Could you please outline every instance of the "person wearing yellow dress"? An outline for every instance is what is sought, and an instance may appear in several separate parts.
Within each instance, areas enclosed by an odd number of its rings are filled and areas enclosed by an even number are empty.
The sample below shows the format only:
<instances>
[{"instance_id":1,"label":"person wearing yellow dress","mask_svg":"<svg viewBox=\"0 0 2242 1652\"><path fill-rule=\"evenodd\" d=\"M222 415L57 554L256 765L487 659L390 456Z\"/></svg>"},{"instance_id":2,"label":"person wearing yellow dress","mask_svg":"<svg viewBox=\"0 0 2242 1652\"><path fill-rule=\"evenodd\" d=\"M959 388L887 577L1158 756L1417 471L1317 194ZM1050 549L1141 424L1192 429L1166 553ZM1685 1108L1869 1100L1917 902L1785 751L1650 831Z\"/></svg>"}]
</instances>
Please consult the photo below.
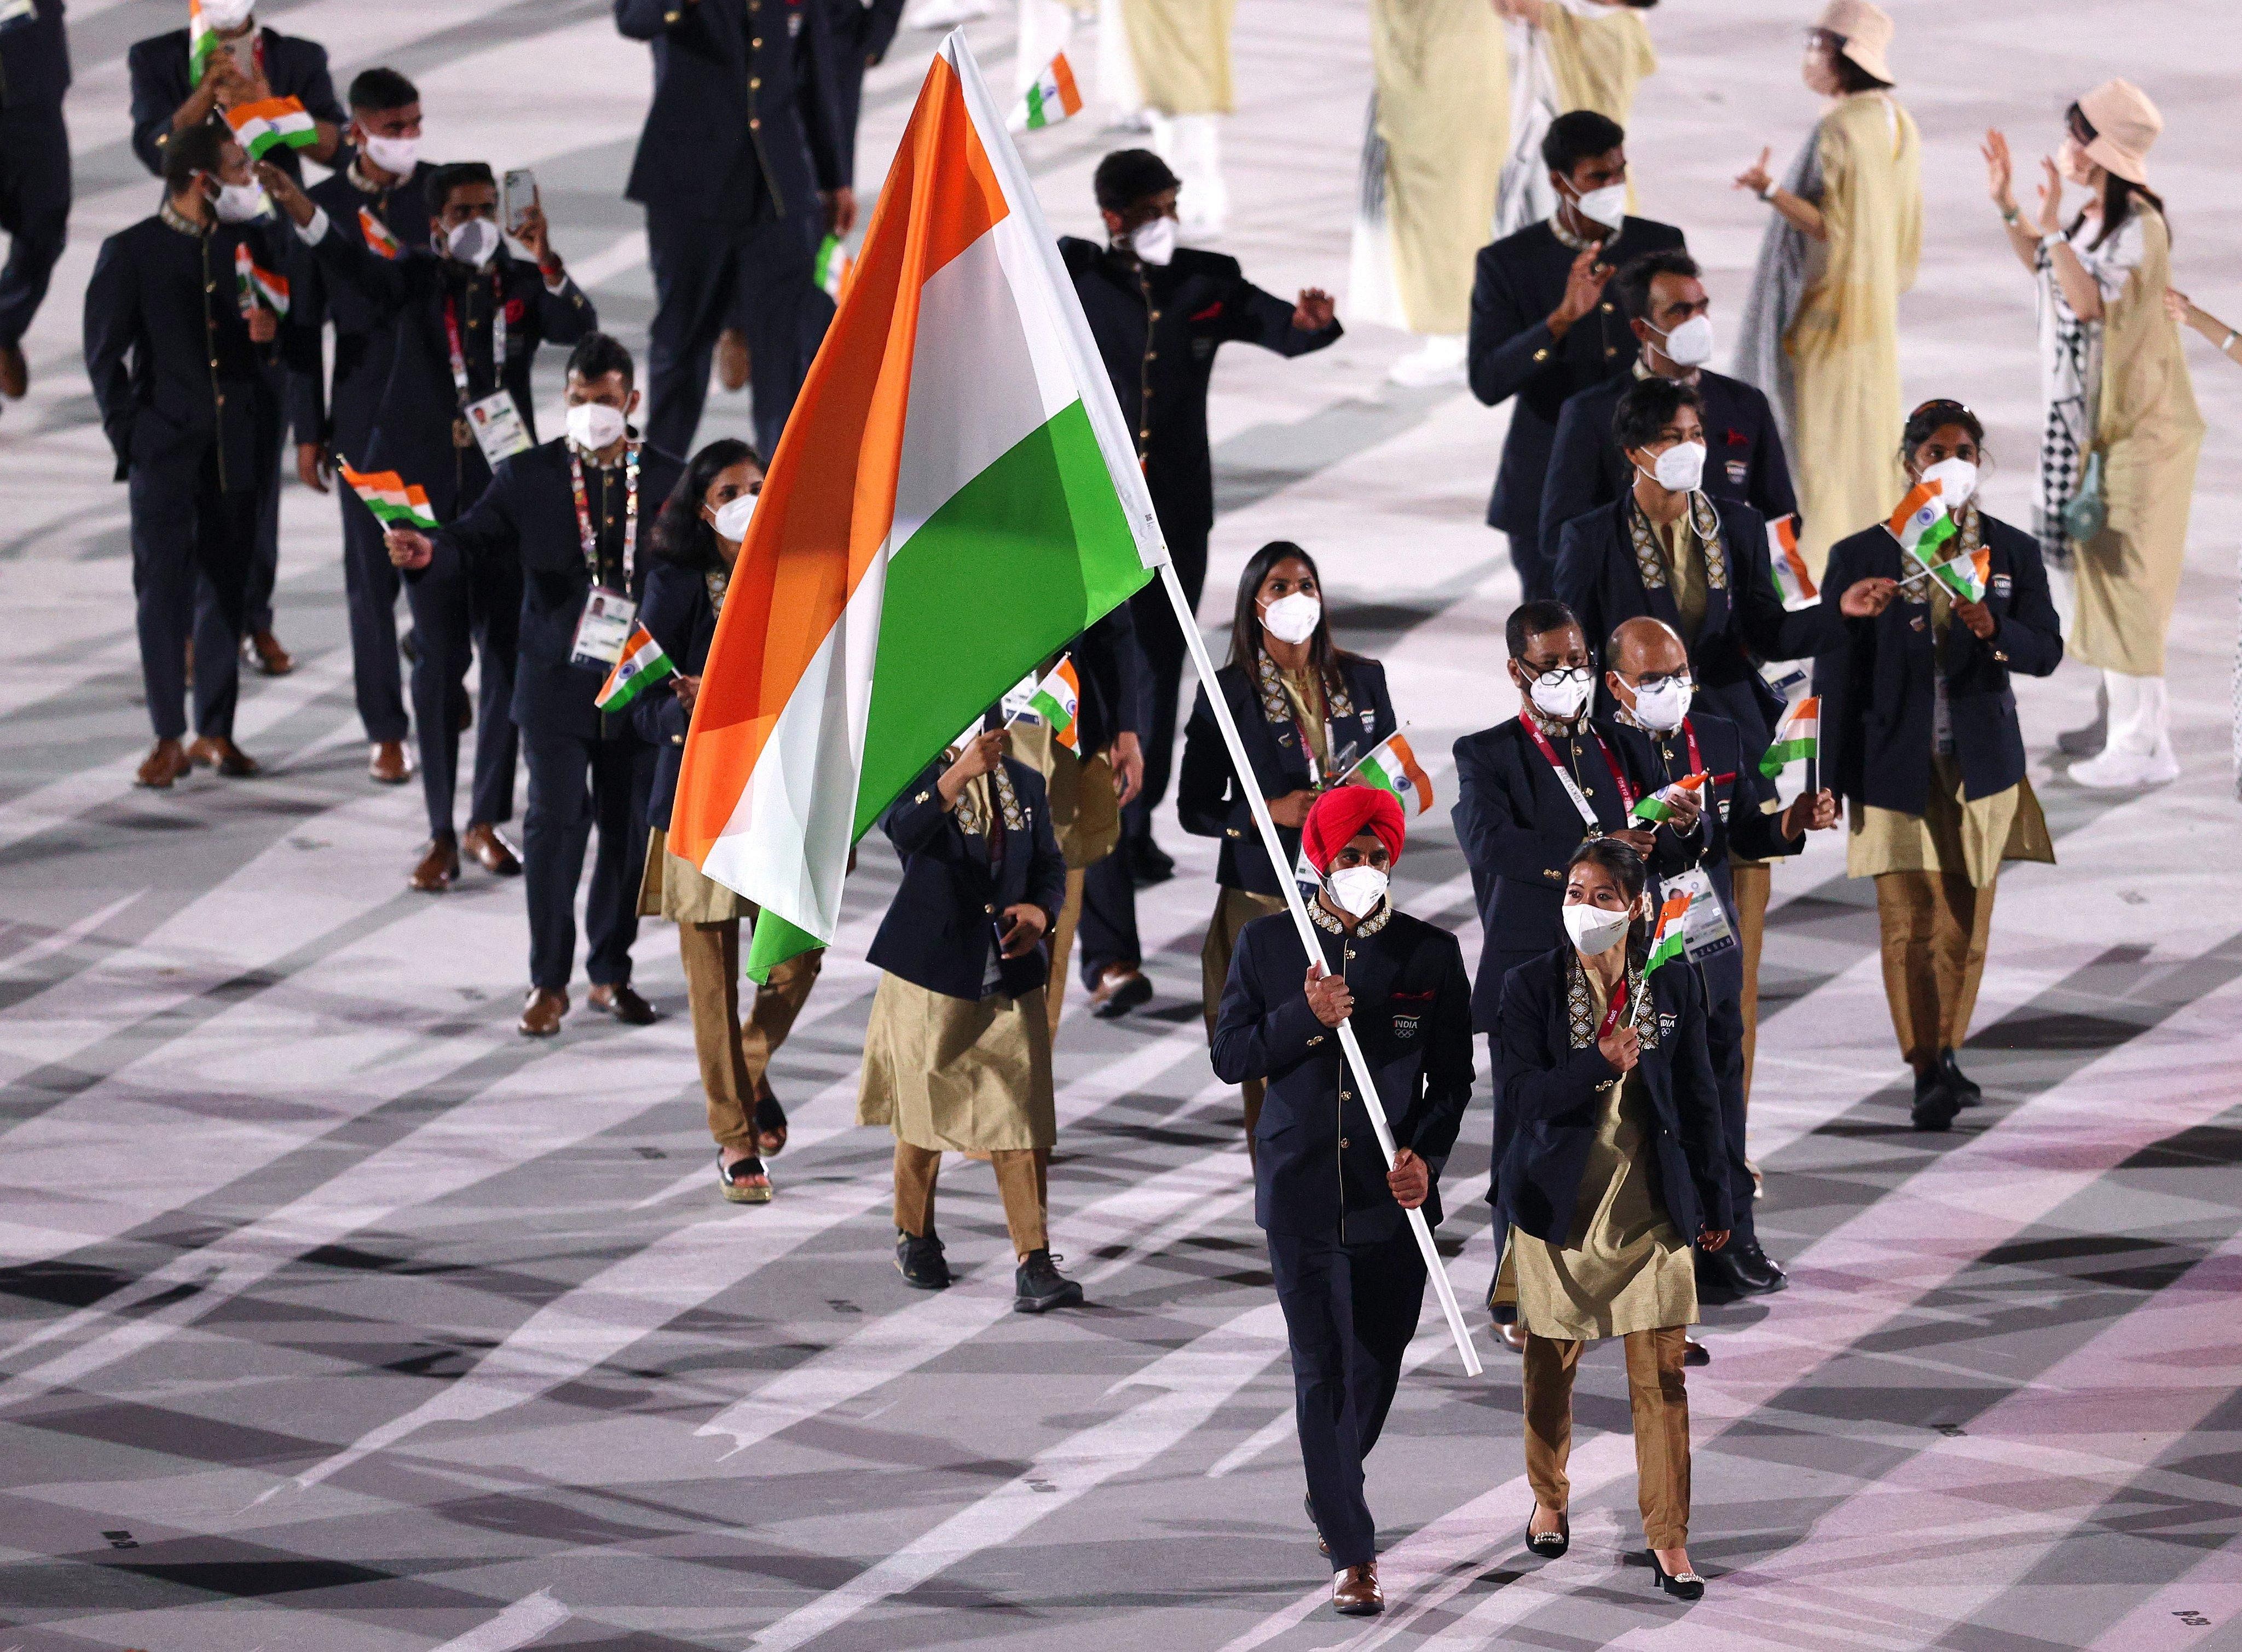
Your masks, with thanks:
<instances>
[{"instance_id":1,"label":"person wearing yellow dress","mask_svg":"<svg viewBox=\"0 0 2242 1652\"><path fill-rule=\"evenodd\" d=\"M2177 326L2166 306L2172 241L2160 197L2147 186L2145 155L2163 126L2154 103L2125 80L2111 80L2069 107L2064 139L2055 157L2044 159L2035 220L2028 225L2016 205L2009 146L1998 131L1986 135L1989 187L2014 251L2037 283L2044 410L2036 528L2050 566L2071 576L2071 648L2103 674L2094 722L2060 736L2062 748L2080 756L2068 777L2088 789L2119 789L2171 782L2180 772L2169 737L2164 649L2183 566L2196 463L2204 432ZM2084 185L2091 198L2065 226L2061 212L2064 183Z\"/></svg>"},{"instance_id":2,"label":"person wearing yellow dress","mask_svg":"<svg viewBox=\"0 0 2242 1652\"><path fill-rule=\"evenodd\" d=\"M1218 233L1226 224L1228 198L1219 155L1220 118L1235 111L1231 39L1237 0L1121 0L1129 50L1151 125L1153 148L1186 185L1179 199L1179 219L1185 229Z\"/></svg>"},{"instance_id":3,"label":"person wearing yellow dress","mask_svg":"<svg viewBox=\"0 0 2242 1652\"><path fill-rule=\"evenodd\" d=\"M1581 109L1597 112L1623 127L1628 124L1637 86L1658 68L1656 52L1641 14L1658 0L1493 0L1494 10L1510 23L1509 138L1501 177L1494 231L1496 239L1548 216L1557 205L1539 154L1542 136L1556 116ZM1633 212L1638 202L1630 179L1626 205Z\"/></svg>"},{"instance_id":4,"label":"person wearing yellow dress","mask_svg":"<svg viewBox=\"0 0 2242 1652\"><path fill-rule=\"evenodd\" d=\"M1768 171L1769 151L1735 180L1774 208L1747 304L1736 374L1767 393L1782 420L1787 449L1797 458L1801 552L1818 581L1833 541L1888 513L1906 487L1896 459L1903 409L1897 349L1897 301L1916 278L1921 240L1920 144L1916 124L1891 96L1893 77L1885 55L1894 30L1890 17L1867 0L1830 0L1809 37L1802 73L1806 86L1831 98L1831 105L1779 184Z\"/></svg>"},{"instance_id":5,"label":"person wearing yellow dress","mask_svg":"<svg viewBox=\"0 0 2242 1652\"><path fill-rule=\"evenodd\" d=\"M1422 346L1394 364L1390 376L1404 385L1462 384L1465 375L1474 257L1492 222L1509 125L1507 65L1501 24L1486 0L1371 0L1370 17L1375 81L1365 141L1347 296L1352 315L1419 335Z\"/></svg>"}]
</instances>

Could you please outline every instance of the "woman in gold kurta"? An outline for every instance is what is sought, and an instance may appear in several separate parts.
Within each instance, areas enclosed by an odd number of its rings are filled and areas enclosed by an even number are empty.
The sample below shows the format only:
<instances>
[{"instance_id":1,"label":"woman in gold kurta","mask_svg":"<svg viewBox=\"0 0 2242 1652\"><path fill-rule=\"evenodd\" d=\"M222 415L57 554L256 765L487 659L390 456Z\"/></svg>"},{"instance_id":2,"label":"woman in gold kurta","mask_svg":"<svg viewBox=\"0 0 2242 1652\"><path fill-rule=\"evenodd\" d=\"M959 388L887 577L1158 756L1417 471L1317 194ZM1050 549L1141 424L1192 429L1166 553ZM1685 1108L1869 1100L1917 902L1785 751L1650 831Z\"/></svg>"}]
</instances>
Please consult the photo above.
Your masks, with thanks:
<instances>
[{"instance_id":1,"label":"woman in gold kurta","mask_svg":"<svg viewBox=\"0 0 2242 1652\"><path fill-rule=\"evenodd\" d=\"M2114 79L2090 91L2066 112L2066 136L2055 158L2044 159L2035 221L2027 225L2015 202L2010 155L2002 133L1987 133L1988 183L2012 247L2038 285L2044 410L2037 529L2048 562L2073 579L2071 650L2103 675L2096 722L2061 737L2064 749L2087 757L2071 767L2069 778L2091 789L2124 789L2170 782L2179 774L2169 736L2164 648L2182 570L2197 459L2203 433L2177 326L2165 306L2172 242L2160 198L2146 185L2145 155L2163 126L2154 104L2129 83ZM2064 182L2086 187L2091 198L2065 227L2060 218Z\"/></svg>"},{"instance_id":2,"label":"woman in gold kurta","mask_svg":"<svg viewBox=\"0 0 2242 1652\"><path fill-rule=\"evenodd\" d=\"M1512 969L1503 984L1497 1026L1503 1126L1495 1204L1509 1214L1521 1322L1526 1463L1536 1504L1526 1534L1530 1552L1551 1559L1567 1550L1573 1376L1587 1340L1623 1338L1638 1470L1639 1503L1655 1584L1685 1601L1703 1594L1687 1553L1691 1479L1683 1327L1699 1317L1691 1243L1715 1252L1728 1244L1733 1205L1724 1172L1716 1088L1707 1050L1703 991L1693 969L1650 967L1644 859L1616 837L1584 842L1566 868L1565 946Z\"/></svg>"},{"instance_id":3,"label":"woman in gold kurta","mask_svg":"<svg viewBox=\"0 0 2242 1652\"><path fill-rule=\"evenodd\" d=\"M1800 508L1800 549L1818 581L1833 541L1889 510L1904 490L1894 457L1903 408L1897 349L1897 301L1916 278L1921 237L1920 144L1915 122L1891 96L1892 76L1884 55L1893 30L1890 17L1866 0L1831 0L1810 33L1802 72L1808 88L1832 97L1832 104L1779 185L1767 170L1768 151L1735 181L1775 208L1746 307L1737 373L1770 395L1796 467Z\"/></svg>"}]
</instances>

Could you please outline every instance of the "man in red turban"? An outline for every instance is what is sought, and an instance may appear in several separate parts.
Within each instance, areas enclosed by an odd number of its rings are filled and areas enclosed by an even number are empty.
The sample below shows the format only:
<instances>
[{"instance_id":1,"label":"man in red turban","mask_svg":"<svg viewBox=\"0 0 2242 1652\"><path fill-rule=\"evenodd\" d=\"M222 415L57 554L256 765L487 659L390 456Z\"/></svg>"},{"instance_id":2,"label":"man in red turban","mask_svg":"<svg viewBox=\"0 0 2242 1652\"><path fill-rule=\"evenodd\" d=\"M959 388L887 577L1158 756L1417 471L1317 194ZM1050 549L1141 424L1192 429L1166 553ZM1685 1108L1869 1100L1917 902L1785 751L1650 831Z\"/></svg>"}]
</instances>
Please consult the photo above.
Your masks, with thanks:
<instances>
[{"instance_id":1,"label":"man in red turban","mask_svg":"<svg viewBox=\"0 0 2242 1652\"><path fill-rule=\"evenodd\" d=\"M1318 796L1303 823L1302 851L1323 880L1308 909L1317 944L1312 957L1289 913L1258 917L1240 931L1212 1037L1212 1066L1225 1082L1265 1079L1268 1091L1255 1125L1256 1219L1265 1231L1274 1285L1285 1314L1298 1394L1297 1419L1311 1513L1333 1567L1333 1610L1346 1616L1376 1614L1383 1605L1362 1471L1398 1386L1403 1353L1416 1326L1427 1277L1405 1212L1419 1207L1433 1225L1441 1219L1439 1179L1469 1099L1473 1078L1468 978L1455 937L1393 908L1386 879L1405 843L1404 814L1392 794L1366 786L1342 786ZM1389 1170L1336 1030L1346 1023L1360 1041L1397 1152Z\"/></svg>"}]
</instances>

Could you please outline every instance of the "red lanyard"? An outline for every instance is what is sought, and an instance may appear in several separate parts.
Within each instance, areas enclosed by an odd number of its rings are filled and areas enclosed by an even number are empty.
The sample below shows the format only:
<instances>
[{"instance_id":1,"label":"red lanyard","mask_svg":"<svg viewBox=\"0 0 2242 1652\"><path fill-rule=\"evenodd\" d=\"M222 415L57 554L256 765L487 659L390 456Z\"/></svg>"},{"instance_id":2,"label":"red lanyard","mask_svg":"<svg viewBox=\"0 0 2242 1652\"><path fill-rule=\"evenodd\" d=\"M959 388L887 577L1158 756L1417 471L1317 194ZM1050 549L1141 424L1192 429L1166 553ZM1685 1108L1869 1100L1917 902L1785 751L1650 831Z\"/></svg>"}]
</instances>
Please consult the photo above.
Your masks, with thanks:
<instances>
[{"instance_id":1,"label":"red lanyard","mask_svg":"<svg viewBox=\"0 0 2242 1652\"><path fill-rule=\"evenodd\" d=\"M463 347L455 299L446 296L444 312L451 372L460 404L464 407L472 399L467 365ZM492 329L493 386L502 389L507 339L506 306L495 286Z\"/></svg>"},{"instance_id":2,"label":"red lanyard","mask_svg":"<svg viewBox=\"0 0 2242 1652\"><path fill-rule=\"evenodd\" d=\"M1568 790L1575 794L1574 800L1592 827L1597 824L1593 809L1587 805L1584 798L1578 796L1577 782L1559 758L1552 744L1527 715L1521 715L1520 722ZM1632 809L1636 796L1600 735L1591 726L1588 735L1594 741L1617 789L1623 814Z\"/></svg>"},{"instance_id":3,"label":"red lanyard","mask_svg":"<svg viewBox=\"0 0 2242 1652\"><path fill-rule=\"evenodd\" d=\"M1690 764L1689 773L1693 775L1706 773L1696 738L1688 720L1685 717L1682 729L1686 739Z\"/></svg>"},{"instance_id":4,"label":"red lanyard","mask_svg":"<svg viewBox=\"0 0 2242 1652\"><path fill-rule=\"evenodd\" d=\"M589 507L581 460L572 447L569 455L574 505L580 529L580 537L591 581L595 588L602 583L597 532ZM629 595L634 580L634 547L639 511L639 455L636 448L627 445L625 460L627 496L625 528L621 554L623 594Z\"/></svg>"},{"instance_id":5,"label":"red lanyard","mask_svg":"<svg viewBox=\"0 0 2242 1652\"><path fill-rule=\"evenodd\" d=\"M1619 1023L1628 999L1628 982L1625 970L1622 969L1620 978L1613 991L1609 1004L1601 1023L1597 1036L1599 1042L1610 1036Z\"/></svg>"}]
</instances>

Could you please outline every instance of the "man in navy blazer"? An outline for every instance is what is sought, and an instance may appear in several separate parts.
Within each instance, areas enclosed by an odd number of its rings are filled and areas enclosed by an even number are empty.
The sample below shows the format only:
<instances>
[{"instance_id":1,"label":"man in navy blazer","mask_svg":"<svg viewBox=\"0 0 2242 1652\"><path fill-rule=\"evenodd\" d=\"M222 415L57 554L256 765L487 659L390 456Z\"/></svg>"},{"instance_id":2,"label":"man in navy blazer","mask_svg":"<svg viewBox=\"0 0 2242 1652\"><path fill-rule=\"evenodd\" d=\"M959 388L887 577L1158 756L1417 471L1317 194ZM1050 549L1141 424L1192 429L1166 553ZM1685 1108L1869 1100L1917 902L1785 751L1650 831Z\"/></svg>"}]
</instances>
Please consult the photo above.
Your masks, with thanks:
<instances>
[{"instance_id":1,"label":"man in navy blazer","mask_svg":"<svg viewBox=\"0 0 2242 1652\"><path fill-rule=\"evenodd\" d=\"M629 984L654 758L628 709L603 713L594 702L612 662L581 654L576 644L588 601L595 588L640 601L653 553L654 523L684 469L678 459L634 440L625 420L639 402L630 353L609 336L594 332L577 345L567 377L570 433L503 460L475 507L432 537L406 529L387 535L393 560L412 578L454 574L463 564L506 559L524 571L512 710L530 775L522 863L531 935L531 988L517 1029L526 1037L552 1037L567 1013L577 934L574 904L594 828L599 839L586 906L587 1006L629 1024L647 1024L656 1014Z\"/></svg>"},{"instance_id":2,"label":"man in navy blazer","mask_svg":"<svg viewBox=\"0 0 2242 1652\"><path fill-rule=\"evenodd\" d=\"M1599 113L1583 110L1561 115L1552 123L1541 150L1561 203L1554 215L1481 249L1477 257L1467 356L1469 383L1475 396L1489 407L1515 399L1487 520L1507 535L1526 600L1554 596L1554 579L1541 547L1541 503L1560 412L1567 398L1628 368L1636 357L1636 339L1604 290L1614 270L1641 253L1684 245L1680 230L1621 212L1627 172L1624 130Z\"/></svg>"},{"instance_id":3,"label":"man in navy blazer","mask_svg":"<svg viewBox=\"0 0 2242 1652\"><path fill-rule=\"evenodd\" d=\"M317 124L317 141L305 152L324 165L335 158L348 118L335 96L326 50L318 43L261 27L246 0L205 0L201 10L218 44L198 82L191 71L189 29L182 27L133 44L127 54L133 150L151 173L162 175L164 151L176 133L205 123L238 104L279 97L296 97ZM300 160L295 149L283 145L272 156L292 178L300 178Z\"/></svg>"},{"instance_id":4,"label":"man in navy blazer","mask_svg":"<svg viewBox=\"0 0 2242 1652\"><path fill-rule=\"evenodd\" d=\"M19 344L48 291L51 272L65 245L72 190L69 137L61 108L71 76L62 0L37 0L31 13L0 30L0 231L10 238L8 259L0 271L0 395L20 400L28 391L28 368Z\"/></svg>"},{"instance_id":5,"label":"man in navy blazer","mask_svg":"<svg viewBox=\"0 0 2242 1652\"><path fill-rule=\"evenodd\" d=\"M1453 936L1393 908L1386 883L1406 836L1401 809L1389 792L1351 784L1322 794L1303 824L1303 851L1325 880L1310 904L1320 954L1312 964L1289 914L1262 917L1241 930L1212 1034L1212 1064L1225 1083L1266 1079L1267 1095L1255 1127L1256 1221L1264 1228L1294 1367L1298 1427L1311 1509L1334 1570L1334 1606L1344 1615L1379 1611L1373 1523L1364 1496L1363 1461L1378 1440L1420 1310L1426 1273L1405 1212L1421 1205L1429 1224L1441 1219L1438 1185L1473 1086L1468 979ZM1335 1031L1353 1023L1398 1152L1389 1171Z\"/></svg>"},{"instance_id":6,"label":"man in navy blazer","mask_svg":"<svg viewBox=\"0 0 2242 1652\"><path fill-rule=\"evenodd\" d=\"M649 441L676 454L690 452L707 394L712 356L728 319L744 323L751 366L757 448L772 454L834 308L814 279L816 252L825 233L847 234L855 218L851 152L842 140L829 12L822 0L614 0L616 25L624 37L652 44L655 90L624 193L643 207L657 300L648 341Z\"/></svg>"},{"instance_id":7,"label":"man in navy blazer","mask_svg":"<svg viewBox=\"0 0 2242 1652\"><path fill-rule=\"evenodd\" d=\"M1797 507L1780 432L1765 395L1755 386L1708 368L1714 346L1708 302L1695 261L1676 247L1648 253L1631 260L1609 284L1641 350L1634 366L1567 399L1560 413L1541 499L1541 534L1542 555L1554 567L1560 554L1561 529L1568 521L1628 491L1635 478L1633 467L1612 440L1612 421L1621 393L1640 378L1655 377L1689 385L1702 397L1701 413L1708 450L1702 487L1714 499L1742 501L1769 520L1796 514Z\"/></svg>"}]
</instances>

